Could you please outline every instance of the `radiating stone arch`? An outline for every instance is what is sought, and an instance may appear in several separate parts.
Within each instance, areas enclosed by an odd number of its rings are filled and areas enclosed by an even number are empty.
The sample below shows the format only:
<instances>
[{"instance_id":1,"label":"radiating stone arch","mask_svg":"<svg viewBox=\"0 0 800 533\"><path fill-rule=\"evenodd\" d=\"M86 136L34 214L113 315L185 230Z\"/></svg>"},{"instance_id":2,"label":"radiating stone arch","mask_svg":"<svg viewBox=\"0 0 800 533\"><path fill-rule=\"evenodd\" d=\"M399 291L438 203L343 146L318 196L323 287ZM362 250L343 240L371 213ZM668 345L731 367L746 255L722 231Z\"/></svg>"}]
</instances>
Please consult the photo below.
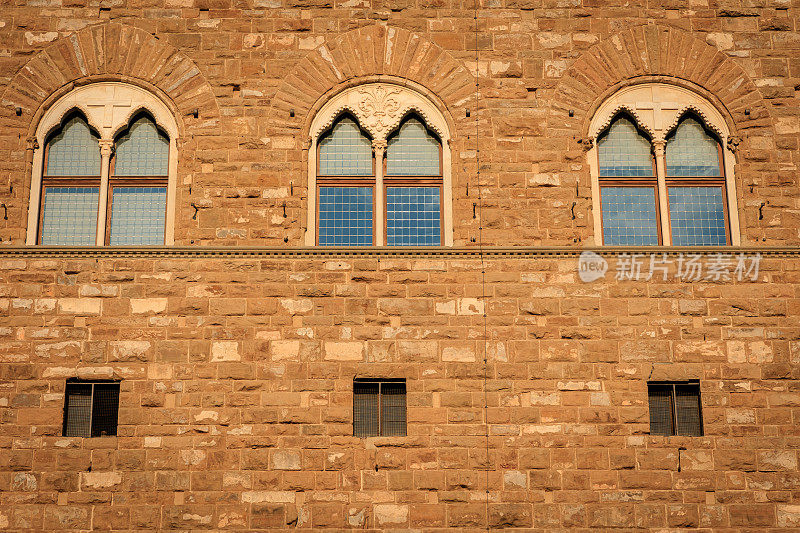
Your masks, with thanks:
<instances>
[{"instance_id":1,"label":"radiating stone arch","mask_svg":"<svg viewBox=\"0 0 800 533\"><path fill-rule=\"evenodd\" d=\"M603 40L583 53L569 68L555 90L549 121L552 127L586 134L590 120L597 108L608 96L626 85L642 81L672 83L693 89L700 88L703 96L715 103L728 121L733 135L741 127L772 129L773 123L769 110L759 90L741 67L729 56L689 32L677 28L653 25L630 28ZM586 94L599 95L594 99L587 99Z\"/></svg>"},{"instance_id":2,"label":"radiating stone arch","mask_svg":"<svg viewBox=\"0 0 800 533\"><path fill-rule=\"evenodd\" d=\"M0 98L0 103L6 112L18 108L23 111L17 122L35 128L35 123L49 102L80 84L98 81L141 81L144 88L155 88L170 100L179 116L190 115L195 108L205 118L219 117L219 112L212 89L195 63L173 47L144 30L118 23L91 26L56 41L28 61L16 74Z\"/></svg>"},{"instance_id":3,"label":"radiating stone arch","mask_svg":"<svg viewBox=\"0 0 800 533\"><path fill-rule=\"evenodd\" d=\"M346 89L352 80L367 81L390 81L407 80L411 87L426 94L432 101L451 108L463 107L475 98L474 77L470 71L441 47L419 35L404 29L379 25L372 25L348 32L318 47L299 62L286 77L273 99L270 124L275 131L298 133L307 127L324 95ZM440 109L446 115L447 109Z\"/></svg>"}]
</instances>

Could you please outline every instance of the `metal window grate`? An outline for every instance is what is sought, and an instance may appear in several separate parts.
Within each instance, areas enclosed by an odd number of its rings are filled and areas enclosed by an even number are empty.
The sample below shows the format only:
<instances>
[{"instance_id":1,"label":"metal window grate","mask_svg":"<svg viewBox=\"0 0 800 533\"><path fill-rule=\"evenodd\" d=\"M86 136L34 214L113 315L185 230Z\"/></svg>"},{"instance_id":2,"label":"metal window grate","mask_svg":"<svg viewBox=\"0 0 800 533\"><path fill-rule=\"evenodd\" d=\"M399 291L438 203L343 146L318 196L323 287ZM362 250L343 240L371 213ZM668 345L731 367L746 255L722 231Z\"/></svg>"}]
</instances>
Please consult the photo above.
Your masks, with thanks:
<instances>
[{"instance_id":1,"label":"metal window grate","mask_svg":"<svg viewBox=\"0 0 800 533\"><path fill-rule=\"evenodd\" d=\"M650 416L650 434L668 436L672 435L695 436L703 436L702 427L699 383L648 383L648 389Z\"/></svg>"},{"instance_id":2,"label":"metal window grate","mask_svg":"<svg viewBox=\"0 0 800 533\"><path fill-rule=\"evenodd\" d=\"M64 436L77 437L113 436L117 434L120 383L67 383L65 391L65 413L63 429Z\"/></svg>"},{"instance_id":3,"label":"metal window grate","mask_svg":"<svg viewBox=\"0 0 800 533\"><path fill-rule=\"evenodd\" d=\"M404 381L386 381L364 380L354 382L354 436L360 437L383 436L406 436L406 385Z\"/></svg>"}]
</instances>

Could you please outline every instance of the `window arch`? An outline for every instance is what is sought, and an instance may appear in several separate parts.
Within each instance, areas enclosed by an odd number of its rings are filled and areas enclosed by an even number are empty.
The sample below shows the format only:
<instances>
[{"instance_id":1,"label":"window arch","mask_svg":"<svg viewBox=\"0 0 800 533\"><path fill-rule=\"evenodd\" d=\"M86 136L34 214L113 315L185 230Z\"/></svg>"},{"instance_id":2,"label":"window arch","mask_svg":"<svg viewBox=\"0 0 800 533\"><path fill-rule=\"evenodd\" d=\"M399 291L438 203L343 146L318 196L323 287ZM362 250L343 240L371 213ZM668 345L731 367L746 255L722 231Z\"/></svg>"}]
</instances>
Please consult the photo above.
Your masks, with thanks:
<instances>
[{"instance_id":1,"label":"window arch","mask_svg":"<svg viewBox=\"0 0 800 533\"><path fill-rule=\"evenodd\" d=\"M644 83L623 88L600 105L589 126L589 136L595 141L588 152L592 179L595 232L605 245L649 245L714 246L740 243L733 176L733 152L726 146L730 133L724 117L710 102L684 87L662 83Z\"/></svg>"},{"instance_id":2,"label":"window arch","mask_svg":"<svg viewBox=\"0 0 800 533\"><path fill-rule=\"evenodd\" d=\"M174 243L174 204L177 162L176 144L178 133L174 117L163 102L142 88L125 83L103 82L79 87L59 99L43 114L36 131L38 146L35 150L28 225L27 244L60 245L146 245Z\"/></svg>"},{"instance_id":3,"label":"window arch","mask_svg":"<svg viewBox=\"0 0 800 533\"><path fill-rule=\"evenodd\" d=\"M429 246L452 245L452 219L450 181L449 127L444 117L430 100L408 87L381 82L354 86L337 94L320 108L310 124L309 175L309 202L306 244L326 246Z\"/></svg>"}]
</instances>

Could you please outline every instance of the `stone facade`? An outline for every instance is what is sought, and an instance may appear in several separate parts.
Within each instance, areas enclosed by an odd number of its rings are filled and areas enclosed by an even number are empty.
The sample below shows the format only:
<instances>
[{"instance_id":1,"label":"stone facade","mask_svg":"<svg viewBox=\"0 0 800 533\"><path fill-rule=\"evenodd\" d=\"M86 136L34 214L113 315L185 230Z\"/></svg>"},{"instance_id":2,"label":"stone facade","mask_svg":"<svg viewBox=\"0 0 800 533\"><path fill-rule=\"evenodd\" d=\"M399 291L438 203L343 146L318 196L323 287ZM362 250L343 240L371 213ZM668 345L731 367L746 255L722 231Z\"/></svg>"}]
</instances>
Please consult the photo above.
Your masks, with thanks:
<instances>
[{"instance_id":1,"label":"stone facade","mask_svg":"<svg viewBox=\"0 0 800 533\"><path fill-rule=\"evenodd\" d=\"M235 0L65 1L4 5L0 23L0 329L0 531L107 530L352 530L620 529L797 530L800 526L800 230L800 5L794 0L748 3L695 0L671 2L511 1L481 5L421 2ZM624 251L605 251L610 269L603 280L581 283L577 268L580 249L596 244L586 140L589 121L604 99L632 80L690 82L724 113L736 140L735 188L743 253L763 255L757 280L644 282L614 279ZM329 96L355 83L405 79L427 90L452 121L453 248L390 250L305 249L308 127ZM119 80L145 88L165 101L179 123L175 249L25 249L35 130L46 109L78 84ZM61 436L66 379L121 379L119 436L87 439ZM409 436L360 439L352 436L353 378L406 378ZM700 379L704 437L650 436L646 381Z\"/></svg>"}]
</instances>

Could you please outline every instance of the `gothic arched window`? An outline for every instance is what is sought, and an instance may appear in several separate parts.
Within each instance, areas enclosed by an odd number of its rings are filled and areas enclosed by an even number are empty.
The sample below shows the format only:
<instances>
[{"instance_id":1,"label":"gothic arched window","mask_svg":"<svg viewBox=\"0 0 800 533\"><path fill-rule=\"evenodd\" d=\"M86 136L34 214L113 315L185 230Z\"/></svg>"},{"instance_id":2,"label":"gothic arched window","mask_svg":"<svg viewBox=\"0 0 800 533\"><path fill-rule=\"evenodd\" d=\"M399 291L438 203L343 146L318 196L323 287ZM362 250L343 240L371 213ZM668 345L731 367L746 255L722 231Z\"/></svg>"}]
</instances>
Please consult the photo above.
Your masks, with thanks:
<instances>
[{"instance_id":1,"label":"gothic arched window","mask_svg":"<svg viewBox=\"0 0 800 533\"><path fill-rule=\"evenodd\" d=\"M408 88L387 83L371 83L350 88L338 94L324 105L314 118L310 126L309 177L309 206L306 244L311 245L334 246L435 246L452 244L452 220L449 157L449 128L438 108L420 94Z\"/></svg>"},{"instance_id":2,"label":"gothic arched window","mask_svg":"<svg viewBox=\"0 0 800 533\"><path fill-rule=\"evenodd\" d=\"M725 144L730 134L724 117L711 103L684 87L662 83L644 83L623 88L601 104L589 126L589 137L596 140L589 153L594 203L595 233L602 237L602 244L626 246L637 245L715 246L740 243L733 176L733 152Z\"/></svg>"},{"instance_id":3,"label":"gothic arched window","mask_svg":"<svg viewBox=\"0 0 800 533\"><path fill-rule=\"evenodd\" d=\"M174 201L177 161L176 150L177 124L165 104L145 90L132 85L114 82L103 82L79 87L56 101L44 114L37 128L36 138L43 148L34 150L34 173L32 177L27 243L49 245L145 245L172 244L174 240Z\"/></svg>"}]
</instances>

